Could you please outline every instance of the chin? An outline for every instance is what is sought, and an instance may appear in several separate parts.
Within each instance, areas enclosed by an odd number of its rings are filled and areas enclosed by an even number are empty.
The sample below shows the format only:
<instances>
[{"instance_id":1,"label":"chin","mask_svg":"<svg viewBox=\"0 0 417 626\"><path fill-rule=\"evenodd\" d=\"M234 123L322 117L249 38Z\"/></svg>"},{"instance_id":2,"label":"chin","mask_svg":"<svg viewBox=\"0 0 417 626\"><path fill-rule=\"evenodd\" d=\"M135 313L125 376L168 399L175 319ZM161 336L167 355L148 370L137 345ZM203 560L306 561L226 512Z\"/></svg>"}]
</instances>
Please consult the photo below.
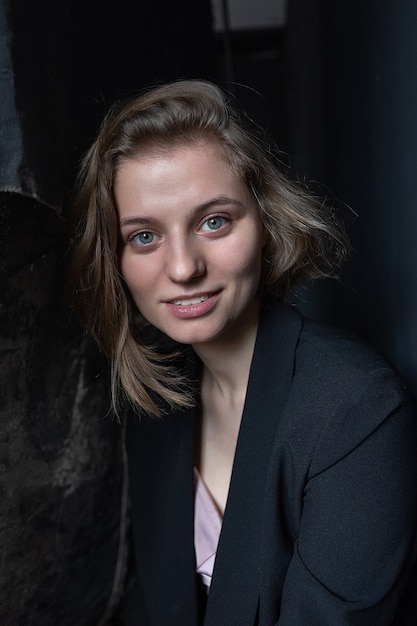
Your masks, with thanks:
<instances>
[{"instance_id":1,"label":"chin","mask_svg":"<svg viewBox=\"0 0 417 626\"><path fill-rule=\"evenodd\" d=\"M208 336L199 334L185 335L187 334L180 334L176 335L172 334L168 336L178 343L185 345L196 345L207 344L215 340L218 336L211 336L213 335Z\"/></svg>"},{"instance_id":2,"label":"chin","mask_svg":"<svg viewBox=\"0 0 417 626\"><path fill-rule=\"evenodd\" d=\"M172 329L168 329L164 331L170 338L179 343L186 345L190 345L210 343L211 342L218 338L222 331L214 330L185 330L176 332Z\"/></svg>"}]
</instances>

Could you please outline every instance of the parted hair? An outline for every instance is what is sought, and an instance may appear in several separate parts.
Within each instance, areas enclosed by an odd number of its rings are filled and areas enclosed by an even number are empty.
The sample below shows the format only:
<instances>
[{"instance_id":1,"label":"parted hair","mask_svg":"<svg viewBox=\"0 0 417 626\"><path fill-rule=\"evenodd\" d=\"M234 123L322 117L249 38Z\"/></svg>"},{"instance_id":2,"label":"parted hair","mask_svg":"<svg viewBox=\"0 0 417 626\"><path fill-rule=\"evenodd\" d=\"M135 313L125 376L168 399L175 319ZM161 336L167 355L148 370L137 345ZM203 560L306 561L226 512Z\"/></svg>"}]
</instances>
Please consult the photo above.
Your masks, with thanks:
<instances>
[{"instance_id":1,"label":"parted hair","mask_svg":"<svg viewBox=\"0 0 417 626\"><path fill-rule=\"evenodd\" d=\"M68 275L70 293L75 311L88 332L93 336L111 363L113 405L117 415L123 395L139 410L157 416L161 411L159 399L173 407L190 406L194 402L185 375L177 366L177 352L160 349L146 338L152 335L132 301L118 267L118 248L119 228L114 193L115 176L121 164L150 148L165 149L174 145L207 142L216 145L224 162L247 186L255 198L263 224L268 234L264 255L261 287L264 298L285 298L296 285L305 280L335 276L347 253L348 243L343 228L336 218L334 210L284 174L279 163L258 131L250 126L246 117L231 106L227 94L209 81L186 80L155 87L138 96L113 106L105 118L95 140L83 159L78 176L70 214L71 232L71 256Z\"/></svg>"}]
</instances>

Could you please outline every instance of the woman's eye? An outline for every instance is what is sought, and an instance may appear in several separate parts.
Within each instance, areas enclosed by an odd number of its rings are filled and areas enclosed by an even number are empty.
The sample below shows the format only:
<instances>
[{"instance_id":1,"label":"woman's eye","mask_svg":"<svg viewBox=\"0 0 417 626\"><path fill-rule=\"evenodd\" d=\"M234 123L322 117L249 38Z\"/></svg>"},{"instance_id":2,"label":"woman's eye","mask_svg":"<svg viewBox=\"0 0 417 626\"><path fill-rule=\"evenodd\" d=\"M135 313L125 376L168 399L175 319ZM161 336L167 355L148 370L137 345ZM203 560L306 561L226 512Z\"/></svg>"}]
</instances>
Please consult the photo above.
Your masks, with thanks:
<instances>
[{"instance_id":1,"label":"woman's eye","mask_svg":"<svg viewBox=\"0 0 417 626\"><path fill-rule=\"evenodd\" d=\"M212 231L217 230L223 226L227 223L227 219L221 216L213 216L206 220L203 224L202 230L207 231L207 230L211 230Z\"/></svg>"},{"instance_id":2,"label":"woman's eye","mask_svg":"<svg viewBox=\"0 0 417 626\"><path fill-rule=\"evenodd\" d=\"M132 240L135 244L140 245L144 245L153 243L155 239L155 234L149 231L143 231L136 234L132 237Z\"/></svg>"}]
</instances>

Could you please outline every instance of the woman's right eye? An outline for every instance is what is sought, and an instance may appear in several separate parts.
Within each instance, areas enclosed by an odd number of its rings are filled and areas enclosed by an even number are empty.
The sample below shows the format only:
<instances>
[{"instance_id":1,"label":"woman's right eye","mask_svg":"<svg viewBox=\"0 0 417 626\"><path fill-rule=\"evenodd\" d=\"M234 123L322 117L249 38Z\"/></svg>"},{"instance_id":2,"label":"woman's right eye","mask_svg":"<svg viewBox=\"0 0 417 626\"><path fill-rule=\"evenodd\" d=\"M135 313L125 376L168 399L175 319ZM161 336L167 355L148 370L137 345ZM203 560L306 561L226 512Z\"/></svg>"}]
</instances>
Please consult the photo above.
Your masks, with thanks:
<instances>
[{"instance_id":1,"label":"woman's right eye","mask_svg":"<svg viewBox=\"0 0 417 626\"><path fill-rule=\"evenodd\" d=\"M135 244L141 246L153 243L155 240L155 234L149 231L144 231L137 233L131 237L131 241Z\"/></svg>"}]
</instances>

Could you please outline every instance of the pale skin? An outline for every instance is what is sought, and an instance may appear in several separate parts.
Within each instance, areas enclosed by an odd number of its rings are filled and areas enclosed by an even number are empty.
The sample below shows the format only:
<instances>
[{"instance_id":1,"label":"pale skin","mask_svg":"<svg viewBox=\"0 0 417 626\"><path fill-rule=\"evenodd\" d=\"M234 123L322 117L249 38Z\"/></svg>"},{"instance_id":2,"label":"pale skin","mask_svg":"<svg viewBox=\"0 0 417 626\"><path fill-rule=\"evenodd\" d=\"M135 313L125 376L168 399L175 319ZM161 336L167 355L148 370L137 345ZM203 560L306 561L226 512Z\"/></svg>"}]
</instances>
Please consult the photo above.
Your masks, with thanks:
<instances>
[{"instance_id":1,"label":"pale skin","mask_svg":"<svg viewBox=\"0 0 417 626\"><path fill-rule=\"evenodd\" d=\"M148 321L178 342L191 345L202 361L201 398L202 409L199 440L196 451L196 466L221 511L225 509L238 433L241 419L259 318L260 303L259 290L263 249L266 243L266 234L261 222L255 199L243 181L228 168L215 145L205 142L173 146L162 151L149 150L121 164L116 175L114 190L120 224L120 269L137 307Z\"/></svg>"}]
</instances>

